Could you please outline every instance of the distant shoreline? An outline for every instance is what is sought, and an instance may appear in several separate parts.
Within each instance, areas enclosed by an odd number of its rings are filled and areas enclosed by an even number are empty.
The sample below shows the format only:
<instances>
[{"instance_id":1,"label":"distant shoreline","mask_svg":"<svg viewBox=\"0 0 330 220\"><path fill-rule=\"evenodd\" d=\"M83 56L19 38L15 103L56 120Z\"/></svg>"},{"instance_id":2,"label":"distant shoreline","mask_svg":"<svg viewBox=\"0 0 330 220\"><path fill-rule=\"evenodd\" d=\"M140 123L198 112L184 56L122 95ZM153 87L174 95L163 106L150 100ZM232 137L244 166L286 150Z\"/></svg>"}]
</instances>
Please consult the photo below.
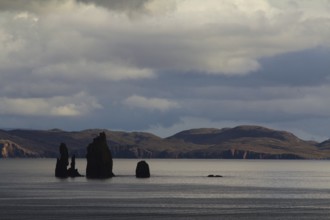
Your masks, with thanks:
<instances>
[{"instance_id":1,"label":"distant shoreline","mask_svg":"<svg viewBox=\"0 0 330 220\"><path fill-rule=\"evenodd\" d=\"M141 132L132 132L114 131L103 129L91 129L80 131L64 131L59 129L45 130L15 129L17 130L0 130L0 157L7 158L19 157L46 158L57 158L59 144L63 142L67 144L70 154L75 154L77 158L84 158L86 155L86 148L93 138L103 131L106 133L108 145L114 158L176 158L199 159L330 159L330 140L322 142L308 141L300 139L290 132L275 130L259 126L247 125L243 125L232 128L202 128L185 130L166 138L159 137L151 133Z\"/></svg>"}]
</instances>

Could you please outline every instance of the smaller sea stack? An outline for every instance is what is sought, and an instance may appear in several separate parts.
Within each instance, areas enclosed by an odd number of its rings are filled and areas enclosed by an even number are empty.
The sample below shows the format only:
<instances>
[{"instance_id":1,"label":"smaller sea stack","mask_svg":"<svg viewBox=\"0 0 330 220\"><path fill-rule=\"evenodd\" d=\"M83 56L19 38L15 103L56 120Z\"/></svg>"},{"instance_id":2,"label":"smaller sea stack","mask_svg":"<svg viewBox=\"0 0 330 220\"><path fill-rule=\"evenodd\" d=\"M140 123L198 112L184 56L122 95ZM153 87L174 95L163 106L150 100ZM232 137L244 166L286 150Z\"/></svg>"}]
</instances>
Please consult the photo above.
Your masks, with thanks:
<instances>
[{"instance_id":1,"label":"smaller sea stack","mask_svg":"<svg viewBox=\"0 0 330 220\"><path fill-rule=\"evenodd\" d=\"M55 171L55 176L59 178L76 177L80 177L83 175L79 174L79 173L77 169L75 169L75 155L73 155L71 161L71 165L69 169L67 169L67 167L69 163L69 159L68 149L65 143L61 143L59 148L60 154L60 158L57 158L57 161Z\"/></svg>"},{"instance_id":2,"label":"smaller sea stack","mask_svg":"<svg viewBox=\"0 0 330 220\"><path fill-rule=\"evenodd\" d=\"M148 163L145 161L141 161L137 163L136 172L136 177L139 178L149 178L150 176L150 171Z\"/></svg>"},{"instance_id":3,"label":"smaller sea stack","mask_svg":"<svg viewBox=\"0 0 330 220\"><path fill-rule=\"evenodd\" d=\"M62 143L61 143L59 148L60 154L60 158L57 158L57 161L55 171L55 176L61 178L67 178L68 176L67 167L69 163L68 160L68 150L66 144Z\"/></svg>"}]
</instances>

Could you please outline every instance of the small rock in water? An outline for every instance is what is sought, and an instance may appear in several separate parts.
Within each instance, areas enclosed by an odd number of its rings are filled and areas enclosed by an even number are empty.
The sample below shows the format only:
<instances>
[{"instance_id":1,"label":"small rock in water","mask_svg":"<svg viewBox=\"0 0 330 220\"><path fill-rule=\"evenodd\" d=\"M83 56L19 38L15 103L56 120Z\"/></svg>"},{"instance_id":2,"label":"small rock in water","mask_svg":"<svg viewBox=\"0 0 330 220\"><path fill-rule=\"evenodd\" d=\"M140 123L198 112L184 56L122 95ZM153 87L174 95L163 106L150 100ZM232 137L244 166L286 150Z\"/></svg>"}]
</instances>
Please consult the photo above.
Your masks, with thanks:
<instances>
[{"instance_id":1,"label":"small rock in water","mask_svg":"<svg viewBox=\"0 0 330 220\"><path fill-rule=\"evenodd\" d=\"M139 178L148 178L150 177L150 173L149 166L145 161L142 161L138 162L136 169L136 177Z\"/></svg>"},{"instance_id":2,"label":"small rock in water","mask_svg":"<svg viewBox=\"0 0 330 220\"><path fill-rule=\"evenodd\" d=\"M206 177L224 177L220 175L215 175L211 174Z\"/></svg>"}]
</instances>

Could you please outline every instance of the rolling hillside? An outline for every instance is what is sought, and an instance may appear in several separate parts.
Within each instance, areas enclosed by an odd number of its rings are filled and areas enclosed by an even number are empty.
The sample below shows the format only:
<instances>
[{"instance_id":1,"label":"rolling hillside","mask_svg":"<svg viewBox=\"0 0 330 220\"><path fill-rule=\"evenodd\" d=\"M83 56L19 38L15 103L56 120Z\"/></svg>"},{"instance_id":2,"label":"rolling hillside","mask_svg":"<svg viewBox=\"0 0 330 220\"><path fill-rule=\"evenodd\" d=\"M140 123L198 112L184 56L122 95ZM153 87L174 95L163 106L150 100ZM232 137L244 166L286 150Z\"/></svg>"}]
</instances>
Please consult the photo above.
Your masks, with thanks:
<instances>
[{"instance_id":1,"label":"rolling hillside","mask_svg":"<svg viewBox=\"0 0 330 220\"><path fill-rule=\"evenodd\" d=\"M74 154L78 157L85 157L87 145L102 131L106 133L109 146L115 158L216 158L239 159L326 159L330 158L330 140L320 143L301 140L291 133L284 131L279 131L257 126L240 126L233 128L227 128L219 129L209 128L193 129L180 132L168 138L161 138L150 133L138 132L125 132L94 129L72 132L63 131L58 129L48 130L0 130L0 143L1 157L58 157L58 147L62 142L66 143L70 151L70 154Z\"/></svg>"}]
</instances>

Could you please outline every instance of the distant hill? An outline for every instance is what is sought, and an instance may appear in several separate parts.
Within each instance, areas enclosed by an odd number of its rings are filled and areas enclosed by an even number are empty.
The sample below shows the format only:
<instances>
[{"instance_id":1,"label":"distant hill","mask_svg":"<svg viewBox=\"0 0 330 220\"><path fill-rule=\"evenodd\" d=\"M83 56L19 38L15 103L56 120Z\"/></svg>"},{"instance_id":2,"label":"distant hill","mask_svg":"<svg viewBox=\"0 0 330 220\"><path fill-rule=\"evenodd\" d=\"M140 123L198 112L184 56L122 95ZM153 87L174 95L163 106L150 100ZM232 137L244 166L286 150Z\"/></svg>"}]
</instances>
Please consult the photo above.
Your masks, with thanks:
<instances>
[{"instance_id":1,"label":"distant hill","mask_svg":"<svg viewBox=\"0 0 330 220\"><path fill-rule=\"evenodd\" d=\"M239 126L234 128L216 129L195 129L184 131L167 138L173 140L181 140L187 143L191 143L203 145L208 145L207 150L199 150L194 154L208 155L205 157L224 158L238 158L261 159L302 159L307 158L312 159L329 158L329 152L321 149L317 143L301 140L291 133L284 131L279 131L257 126Z\"/></svg>"},{"instance_id":2,"label":"distant hill","mask_svg":"<svg viewBox=\"0 0 330 220\"><path fill-rule=\"evenodd\" d=\"M57 129L49 130L24 130L20 129L10 130L0 130L0 157L57 157L59 144L63 142L67 144L71 154L75 154L78 157L85 157L87 145L103 130L106 134L108 143L115 158L215 158L238 159L326 159L330 158L330 140L320 143L301 140L291 133L284 131L279 131L257 126L237 126L239 127L218 129L212 128L207 128L193 129L180 132L168 138L161 138L150 133L140 132L130 132L112 131L101 129L93 129L74 132L69 132Z\"/></svg>"},{"instance_id":3,"label":"distant hill","mask_svg":"<svg viewBox=\"0 0 330 220\"><path fill-rule=\"evenodd\" d=\"M330 139L328 140L327 140L321 143L315 145L318 146L319 149L324 150L330 150Z\"/></svg>"}]
</instances>

